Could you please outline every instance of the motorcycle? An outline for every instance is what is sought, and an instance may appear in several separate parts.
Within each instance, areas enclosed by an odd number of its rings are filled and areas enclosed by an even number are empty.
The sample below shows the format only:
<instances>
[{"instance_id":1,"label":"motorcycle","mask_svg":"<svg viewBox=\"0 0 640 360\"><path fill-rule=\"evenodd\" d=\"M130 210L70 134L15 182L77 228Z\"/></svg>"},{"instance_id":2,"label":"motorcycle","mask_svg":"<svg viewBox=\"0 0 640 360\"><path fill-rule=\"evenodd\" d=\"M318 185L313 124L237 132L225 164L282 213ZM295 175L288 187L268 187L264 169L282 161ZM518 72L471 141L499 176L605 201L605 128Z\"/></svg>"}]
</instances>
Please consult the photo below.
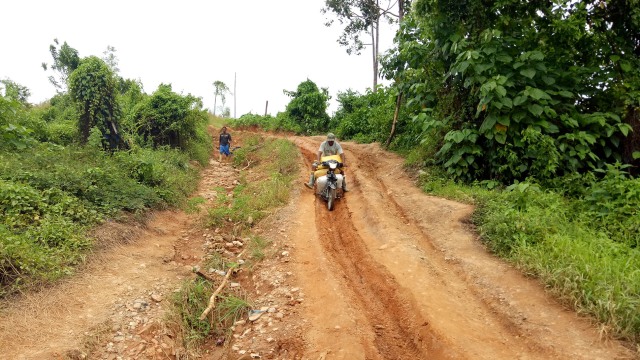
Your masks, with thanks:
<instances>
[{"instance_id":1,"label":"motorcycle","mask_svg":"<svg viewBox=\"0 0 640 360\"><path fill-rule=\"evenodd\" d=\"M329 212L330 211L334 210L335 200L343 196L343 186L344 176L340 170L344 165L334 157L336 156L329 156L328 159L323 158L316 172L316 180L315 184L316 188L316 194L326 201Z\"/></svg>"}]
</instances>

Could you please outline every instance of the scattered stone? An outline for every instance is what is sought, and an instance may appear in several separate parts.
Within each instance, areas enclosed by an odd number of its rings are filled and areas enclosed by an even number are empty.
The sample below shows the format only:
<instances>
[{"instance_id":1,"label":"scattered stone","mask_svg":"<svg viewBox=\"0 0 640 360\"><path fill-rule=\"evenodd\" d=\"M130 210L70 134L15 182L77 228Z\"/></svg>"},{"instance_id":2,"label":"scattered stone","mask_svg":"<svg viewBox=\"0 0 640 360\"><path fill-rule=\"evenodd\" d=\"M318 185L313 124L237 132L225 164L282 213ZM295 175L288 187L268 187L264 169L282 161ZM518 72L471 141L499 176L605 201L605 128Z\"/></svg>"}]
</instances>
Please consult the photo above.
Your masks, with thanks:
<instances>
[{"instance_id":1,"label":"scattered stone","mask_svg":"<svg viewBox=\"0 0 640 360\"><path fill-rule=\"evenodd\" d=\"M236 282L231 282L230 285L231 288L240 287L240 284Z\"/></svg>"},{"instance_id":2,"label":"scattered stone","mask_svg":"<svg viewBox=\"0 0 640 360\"><path fill-rule=\"evenodd\" d=\"M289 251L284 251L280 254L285 257L289 256Z\"/></svg>"},{"instance_id":3,"label":"scattered stone","mask_svg":"<svg viewBox=\"0 0 640 360\"><path fill-rule=\"evenodd\" d=\"M261 317L264 312L260 310L251 310L249 313L249 320L253 322L257 320Z\"/></svg>"},{"instance_id":4,"label":"scattered stone","mask_svg":"<svg viewBox=\"0 0 640 360\"><path fill-rule=\"evenodd\" d=\"M156 302L161 302L163 299L162 295L156 294L155 293L151 295L152 300L154 300Z\"/></svg>"}]
</instances>

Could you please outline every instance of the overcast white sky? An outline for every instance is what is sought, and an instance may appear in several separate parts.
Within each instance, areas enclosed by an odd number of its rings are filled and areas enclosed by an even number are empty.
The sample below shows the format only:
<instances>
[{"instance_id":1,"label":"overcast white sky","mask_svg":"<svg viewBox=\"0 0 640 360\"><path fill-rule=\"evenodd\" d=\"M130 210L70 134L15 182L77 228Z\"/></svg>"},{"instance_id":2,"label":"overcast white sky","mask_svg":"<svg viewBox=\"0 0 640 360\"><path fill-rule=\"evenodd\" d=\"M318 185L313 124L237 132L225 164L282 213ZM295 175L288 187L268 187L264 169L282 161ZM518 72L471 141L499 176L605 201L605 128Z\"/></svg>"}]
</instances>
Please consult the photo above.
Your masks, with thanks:
<instances>
[{"instance_id":1,"label":"overcast white sky","mask_svg":"<svg viewBox=\"0 0 640 360\"><path fill-rule=\"evenodd\" d=\"M0 42L0 79L9 79L31 90L30 102L38 103L54 96L55 90L47 79L50 74L41 68L41 62L52 63L49 48L55 38L78 50L80 57L94 55L102 58L107 46L115 47L121 77L142 80L145 93L152 93L160 83L171 83L175 92L202 97L205 108L213 108L213 81L224 81L233 92L234 73L237 73L236 111L237 117L249 112L263 114L267 99L271 115L283 110L290 99L283 94L283 89L295 90L299 83L309 78L320 87L328 87L333 100L329 112L336 111L335 99L337 92L351 88L362 93L372 85L371 54L368 48L360 56L350 55L336 41L343 28L337 23L329 28L324 26L327 16L320 13L324 0L193 0L171 1L112 0L108 1L44 0L17 0L2 3ZM391 31L382 34L382 51L391 46ZM234 114L233 96L227 96L227 105Z\"/></svg>"}]
</instances>

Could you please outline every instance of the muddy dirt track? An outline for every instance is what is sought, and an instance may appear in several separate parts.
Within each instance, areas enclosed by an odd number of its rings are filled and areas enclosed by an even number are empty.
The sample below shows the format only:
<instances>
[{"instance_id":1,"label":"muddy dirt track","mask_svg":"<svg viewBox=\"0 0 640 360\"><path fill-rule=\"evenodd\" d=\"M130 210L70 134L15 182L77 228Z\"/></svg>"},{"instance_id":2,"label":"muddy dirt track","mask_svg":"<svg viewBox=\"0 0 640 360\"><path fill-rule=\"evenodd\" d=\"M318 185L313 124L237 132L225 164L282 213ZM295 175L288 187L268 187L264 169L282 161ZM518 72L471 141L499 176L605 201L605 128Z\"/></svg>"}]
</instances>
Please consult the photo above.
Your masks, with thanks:
<instances>
[{"instance_id":1,"label":"muddy dirt track","mask_svg":"<svg viewBox=\"0 0 640 360\"><path fill-rule=\"evenodd\" d=\"M318 329L308 339L312 347L333 349L336 358L355 359L600 359L633 358L634 354L616 342L601 340L596 327L560 305L548 295L540 284L487 253L467 223L472 210L471 206L424 195L401 169L403 159L383 151L376 145L360 145L344 143L348 163L347 178L351 191L338 201L334 212L329 212L309 191L300 197L298 223L302 224L295 238L303 250L297 255L302 258L299 273L303 283L315 293L316 304L307 303L309 316L317 316L316 322L329 329L339 326L340 333L328 338ZM294 139L309 166L322 137Z\"/></svg>"},{"instance_id":2,"label":"muddy dirt track","mask_svg":"<svg viewBox=\"0 0 640 360\"><path fill-rule=\"evenodd\" d=\"M351 191L338 201L333 212L301 184L308 179L308 170L322 137L288 137L301 149L300 178L289 205L257 226L255 230L274 239L272 253L247 281L238 280L259 302L268 300L281 316L242 325L242 336L234 335L234 342L227 342L224 350L215 350L202 357L208 359L249 359L253 353L264 359L636 359L638 353L602 335L607 332L562 306L547 293L542 285L486 252L467 221L472 211L470 206L425 195L402 169L402 159L375 146L342 142L347 158L347 180ZM132 227L118 232L131 232L131 241L105 251L80 274L61 285L6 306L0 317L0 359L61 359L91 339L93 329L106 323L114 333L95 340L97 351L79 359L175 359L175 353L161 348L172 340L159 330L154 338L144 337L154 319L161 321L167 298L190 273L189 269L203 254L203 243L214 236L183 212L161 212L143 229ZM199 194L210 199L213 186L230 188L236 170L213 161L210 169L205 170ZM125 318L137 301L154 294L142 319ZM303 297L293 303L274 296L279 292ZM258 286L263 277L271 286ZM234 139L242 139L243 133L234 133ZM287 258L278 255L286 248ZM130 325L132 337L124 330ZM268 341L259 338L265 331Z\"/></svg>"}]
</instances>

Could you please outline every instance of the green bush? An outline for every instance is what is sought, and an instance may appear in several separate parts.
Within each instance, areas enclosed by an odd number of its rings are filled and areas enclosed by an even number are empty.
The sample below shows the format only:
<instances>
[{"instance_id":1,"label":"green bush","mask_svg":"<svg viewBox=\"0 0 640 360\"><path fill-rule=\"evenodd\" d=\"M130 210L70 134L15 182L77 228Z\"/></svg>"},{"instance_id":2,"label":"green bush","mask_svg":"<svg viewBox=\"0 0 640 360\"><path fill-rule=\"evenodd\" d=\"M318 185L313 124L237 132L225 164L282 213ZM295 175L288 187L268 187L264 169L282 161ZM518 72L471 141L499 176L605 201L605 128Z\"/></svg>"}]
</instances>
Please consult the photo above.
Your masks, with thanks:
<instances>
[{"instance_id":1,"label":"green bush","mask_svg":"<svg viewBox=\"0 0 640 360\"><path fill-rule=\"evenodd\" d=\"M325 132L328 128L329 121L330 119L326 112L330 97L326 88L321 89L312 81L308 79L299 84L296 91L285 91L283 92L292 99L288 104L285 111L286 118L281 119L286 122L290 121L298 126L303 134L312 134L320 132Z\"/></svg>"}]
</instances>

